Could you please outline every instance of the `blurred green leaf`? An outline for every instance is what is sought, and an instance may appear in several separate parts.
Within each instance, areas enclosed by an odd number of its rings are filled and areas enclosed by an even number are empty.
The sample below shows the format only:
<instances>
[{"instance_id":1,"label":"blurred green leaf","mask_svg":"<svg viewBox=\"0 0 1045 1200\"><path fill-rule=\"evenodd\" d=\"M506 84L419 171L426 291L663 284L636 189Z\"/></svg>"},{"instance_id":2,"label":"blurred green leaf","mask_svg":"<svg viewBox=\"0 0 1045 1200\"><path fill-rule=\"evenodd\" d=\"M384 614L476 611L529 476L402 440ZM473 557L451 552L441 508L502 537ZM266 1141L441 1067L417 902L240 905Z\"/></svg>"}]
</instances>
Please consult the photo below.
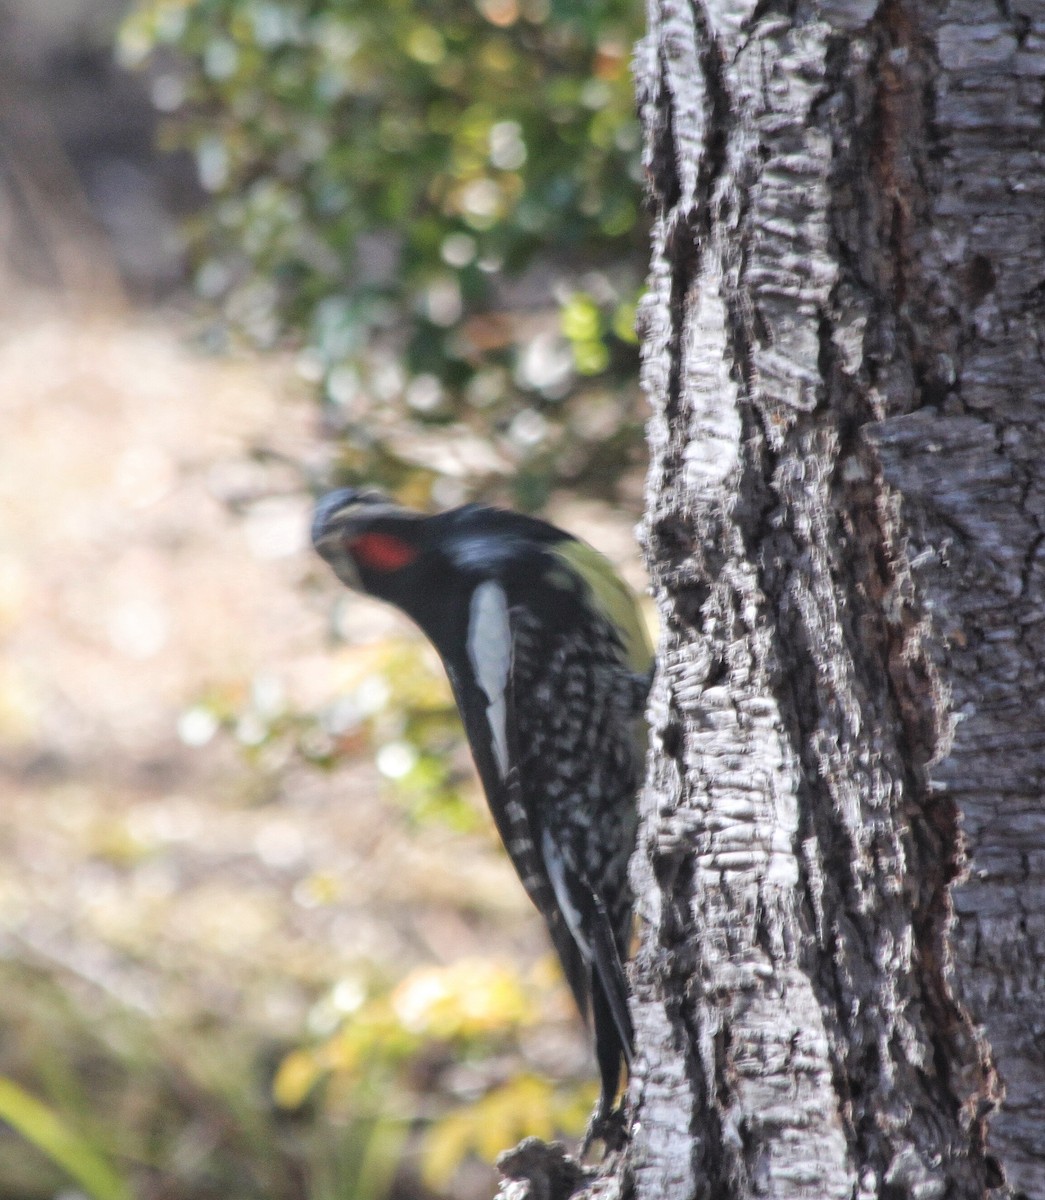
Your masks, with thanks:
<instances>
[{"instance_id":1,"label":"blurred green leaf","mask_svg":"<svg viewBox=\"0 0 1045 1200\"><path fill-rule=\"evenodd\" d=\"M131 1190L107 1160L87 1141L69 1127L58 1114L35 1098L12 1079L0 1077L0 1118L63 1170L82 1187L93 1200L131 1200Z\"/></svg>"},{"instance_id":2,"label":"blurred green leaf","mask_svg":"<svg viewBox=\"0 0 1045 1200\"><path fill-rule=\"evenodd\" d=\"M562 330L566 337L575 342L584 342L594 340L599 335L600 319L599 310L592 297L582 292L577 292L562 306L560 318Z\"/></svg>"}]
</instances>

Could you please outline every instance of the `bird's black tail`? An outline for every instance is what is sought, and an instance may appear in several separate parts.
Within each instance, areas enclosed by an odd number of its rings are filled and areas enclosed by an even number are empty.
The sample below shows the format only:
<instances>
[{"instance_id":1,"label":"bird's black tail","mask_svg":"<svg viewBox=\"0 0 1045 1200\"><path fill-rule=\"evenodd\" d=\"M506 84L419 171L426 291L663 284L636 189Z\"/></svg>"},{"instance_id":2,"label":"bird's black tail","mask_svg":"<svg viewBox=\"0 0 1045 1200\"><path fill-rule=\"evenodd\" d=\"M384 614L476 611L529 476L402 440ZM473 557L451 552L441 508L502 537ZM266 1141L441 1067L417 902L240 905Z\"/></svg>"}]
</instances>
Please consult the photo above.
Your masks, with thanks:
<instances>
[{"instance_id":1,"label":"bird's black tail","mask_svg":"<svg viewBox=\"0 0 1045 1200\"><path fill-rule=\"evenodd\" d=\"M609 916L600 898L593 895L594 909L592 952L592 979L591 996L596 1055L601 1079L601 1096L592 1126L606 1119L613 1109L620 1088L622 1065L630 1071L632 1061L634 1034L628 1003L628 986L621 955Z\"/></svg>"}]
</instances>

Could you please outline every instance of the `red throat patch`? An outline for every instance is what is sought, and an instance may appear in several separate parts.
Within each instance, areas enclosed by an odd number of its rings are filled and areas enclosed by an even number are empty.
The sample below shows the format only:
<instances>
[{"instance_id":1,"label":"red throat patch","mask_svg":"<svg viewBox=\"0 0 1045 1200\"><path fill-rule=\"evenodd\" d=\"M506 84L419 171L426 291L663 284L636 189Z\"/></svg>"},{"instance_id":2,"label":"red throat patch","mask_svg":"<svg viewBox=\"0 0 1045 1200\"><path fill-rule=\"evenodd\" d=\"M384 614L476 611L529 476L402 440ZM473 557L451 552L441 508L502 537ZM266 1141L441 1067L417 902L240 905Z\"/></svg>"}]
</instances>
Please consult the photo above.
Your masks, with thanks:
<instances>
[{"instance_id":1,"label":"red throat patch","mask_svg":"<svg viewBox=\"0 0 1045 1200\"><path fill-rule=\"evenodd\" d=\"M418 549L394 535L379 533L365 533L350 543L349 549L354 558L361 564L375 571L386 572L398 570L408 565L418 557Z\"/></svg>"}]
</instances>

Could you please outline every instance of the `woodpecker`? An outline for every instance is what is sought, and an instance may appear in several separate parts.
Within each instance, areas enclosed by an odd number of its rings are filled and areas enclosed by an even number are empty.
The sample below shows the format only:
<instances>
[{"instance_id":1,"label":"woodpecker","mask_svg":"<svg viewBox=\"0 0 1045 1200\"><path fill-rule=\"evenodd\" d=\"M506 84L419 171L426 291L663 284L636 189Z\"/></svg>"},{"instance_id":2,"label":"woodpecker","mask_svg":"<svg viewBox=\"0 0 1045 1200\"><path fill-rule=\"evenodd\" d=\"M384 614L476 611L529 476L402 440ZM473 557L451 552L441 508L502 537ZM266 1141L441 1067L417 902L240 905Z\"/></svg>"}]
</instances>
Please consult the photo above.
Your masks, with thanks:
<instances>
[{"instance_id":1,"label":"woodpecker","mask_svg":"<svg viewBox=\"0 0 1045 1200\"><path fill-rule=\"evenodd\" d=\"M320 499L311 531L315 548L347 587L387 601L407 614L433 643L445 667L498 832L527 893L544 919L579 1010L592 1027L602 1089L588 1136L604 1136L620 1089L622 1066L630 1068L634 1041L624 966L631 934L632 901L626 868L635 843L637 793L643 777L646 735L643 719L653 654L634 596L602 555L584 542L546 521L475 503L431 516L402 507L376 491L341 489Z\"/></svg>"}]
</instances>

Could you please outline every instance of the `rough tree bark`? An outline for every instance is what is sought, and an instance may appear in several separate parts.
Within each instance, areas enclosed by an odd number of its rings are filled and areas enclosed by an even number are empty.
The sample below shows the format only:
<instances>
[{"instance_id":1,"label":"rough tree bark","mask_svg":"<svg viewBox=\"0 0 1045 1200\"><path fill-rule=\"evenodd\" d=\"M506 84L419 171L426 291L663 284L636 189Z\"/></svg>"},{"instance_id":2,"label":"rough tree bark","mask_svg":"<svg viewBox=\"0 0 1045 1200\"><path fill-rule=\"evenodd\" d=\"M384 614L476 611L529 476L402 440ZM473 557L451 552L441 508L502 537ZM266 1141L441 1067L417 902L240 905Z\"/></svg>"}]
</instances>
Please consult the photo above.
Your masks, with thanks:
<instances>
[{"instance_id":1,"label":"rough tree bark","mask_svg":"<svg viewBox=\"0 0 1045 1200\"><path fill-rule=\"evenodd\" d=\"M633 873L645 922L634 972L638 1056L630 1093L634 1119L629 1144L593 1192L659 1200L699 1197L981 1198L1006 1174L1011 1195L1045 1196L1045 531L1045 406L1042 315L1045 310L1045 7L1040 0L816 0L650 0L650 29L636 60L655 216L650 292L642 316L652 452L645 543L664 630L652 699L652 768Z\"/></svg>"}]
</instances>

